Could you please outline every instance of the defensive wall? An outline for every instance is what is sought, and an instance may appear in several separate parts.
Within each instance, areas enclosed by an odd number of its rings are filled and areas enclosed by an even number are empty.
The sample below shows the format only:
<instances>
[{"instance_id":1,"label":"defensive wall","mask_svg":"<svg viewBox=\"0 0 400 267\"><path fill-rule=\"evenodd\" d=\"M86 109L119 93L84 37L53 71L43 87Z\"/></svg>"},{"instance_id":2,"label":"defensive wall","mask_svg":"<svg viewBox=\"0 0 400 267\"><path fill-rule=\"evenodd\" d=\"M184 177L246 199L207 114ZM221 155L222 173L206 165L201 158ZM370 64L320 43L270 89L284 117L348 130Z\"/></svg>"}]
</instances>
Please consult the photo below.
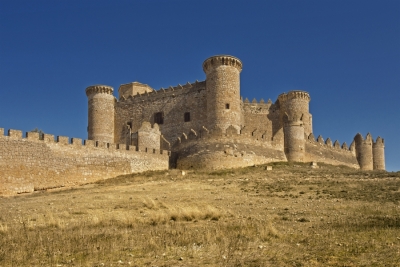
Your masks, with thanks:
<instances>
[{"instance_id":1,"label":"defensive wall","mask_svg":"<svg viewBox=\"0 0 400 267\"><path fill-rule=\"evenodd\" d=\"M242 167L279 161L287 161L284 153L282 144L267 140L265 136L260 132L245 132L237 133L236 128L231 126L224 130L216 128L211 131L204 127L197 131L193 129L186 134L182 134L175 143L172 151L179 151L177 157L177 168L182 169L218 169Z\"/></svg>"},{"instance_id":2,"label":"defensive wall","mask_svg":"<svg viewBox=\"0 0 400 267\"><path fill-rule=\"evenodd\" d=\"M261 131L245 131L245 129L237 133L235 127L230 127L225 131L221 129L208 130L205 126L197 130L192 129L188 132L181 135L173 145L172 150L176 152L175 159L177 168L182 169L218 169L242 167L280 161L292 161L290 154L294 151L285 151L284 145L279 141L270 140L266 134ZM371 157L366 156L370 162L374 162L374 167L369 168L361 163L361 165L357 156L356 142L357 136L349 147L345 141L341 146L338 140L332 143L330 137L325 140L320 135L316 140L312 133L308 135L303 132L303 137L296 142L303 142L302 147L305 149L295 152L301 154L301 160L295 161L310 162L322 162L334 165L342 165L357 169L370 170L384 170L384 142L382 138L378 137L375 143L375 150ZM365 152L359 151L359 155Z\"/></svg>"},{"instance_id":3,"label":"defensive wall","mask_svg":"<svg viewBox=\"0 0 400 267\"><path fill-rule=\"evenodd\" d=\"M55 140L54 135L44 134L42 141L39 137L39 133L27 131L25 139L22 135L22 131L9 129L7 136L4 136L4 129L0 127L0 195L6 195L60 187L84 184L125 174L141 172L149 170L163 170L168 169L169 152L154 148L155 143L146 139L140 144L149 144L150 148L142 145L138 147L121 144L107 143L102 141L86 140L82 143L82 139L59 136ZM158 129L153 129L151 134L156 135ZM147 125L139 130L148 131ZM143 138L153 140L153 135ZM156 139L160 140L159 130Z\"/></svg>"}]
</instances>

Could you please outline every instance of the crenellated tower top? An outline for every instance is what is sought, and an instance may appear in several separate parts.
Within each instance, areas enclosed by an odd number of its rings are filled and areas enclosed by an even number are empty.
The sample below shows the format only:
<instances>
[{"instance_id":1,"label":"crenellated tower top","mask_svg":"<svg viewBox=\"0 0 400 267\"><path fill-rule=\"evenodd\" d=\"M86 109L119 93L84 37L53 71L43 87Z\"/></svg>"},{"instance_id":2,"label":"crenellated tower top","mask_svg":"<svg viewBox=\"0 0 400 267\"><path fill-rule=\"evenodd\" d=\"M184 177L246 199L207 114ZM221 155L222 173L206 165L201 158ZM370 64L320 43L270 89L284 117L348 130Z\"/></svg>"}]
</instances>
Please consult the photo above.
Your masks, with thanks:
<instances>
[{"instance_id":1,"label":"crenellated tower top","mask_svg":"<svg viewBox=\"0 0 400 267\"><path fill-rule=\"evenodd\" d=\"M293 99L303 99L309 101L311 100L309 93L305 91L298 90L294 90L287 93L287 98L288 100Z\"/></svg>"},{"instance_id":2,"label":"crenellated tower top","mask_svg":"<svg viewBox=\"0 0 400 267\"><path fill-rule=\"evenodd\" d=\"M233 56L227 55L217 55L211 57L207 59L203 62L203 69L206 74L212 69L222 65L235 67L240 73L241 71L243 66L241 61L237 58Z\"/></svg>"},{"instance_id":3,"label":"crenellated tower top","mask_svg":"<svg viewBox=\"0 0 400 267\"><path fill-rule=\"evenodd\" d=\"M283 93L278 96L278 100L281 104L286 102L287 100L296 99L303 99L307 101L310 101L311 99L309 93L305 91L297 90L292 90L294 91L290 91L287 93Z\"/></svg>"},{"instance_id":4,"label":"crenellated tower top","mask_svg":"<svg viewBox=\"0 0 400 267\"><path fill-rule=\"evenodd\" d=\"M85 91L87 96L88 96L95 93L100 93L112 95L113 93L113 87L105 85L93 85L88 87L87 87Z\"/></svg>"}]
</instances>

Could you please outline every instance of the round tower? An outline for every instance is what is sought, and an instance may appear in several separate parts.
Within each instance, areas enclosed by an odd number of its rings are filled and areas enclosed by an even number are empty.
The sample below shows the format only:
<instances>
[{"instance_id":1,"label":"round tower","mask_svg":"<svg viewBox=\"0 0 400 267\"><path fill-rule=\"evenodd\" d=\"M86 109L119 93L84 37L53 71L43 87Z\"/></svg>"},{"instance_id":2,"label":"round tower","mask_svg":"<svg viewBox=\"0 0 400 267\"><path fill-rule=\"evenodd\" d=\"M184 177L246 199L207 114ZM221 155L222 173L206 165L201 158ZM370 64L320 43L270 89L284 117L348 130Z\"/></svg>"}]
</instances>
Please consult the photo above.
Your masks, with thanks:
<instances>
[{"instance_id":1,"label":"round tower","mask_svg":"<svg viewBox=\"0 0 400 267\"><path fill-rule=\"evenodd\" d=\"M287 113L289 117L293 113L302 114L302 118L301 119L303 123L304 131L307 136L312 133L312 117L309 112L309 108L310 96L308 92L297 90L288 92L287 94L282 94L278 97L280 104L280 113L283 114ZM284 116L281 116L281 120L282 125L286 125L285 124Z\"/></svg>"},{"instance_id":2,"label":"round tower","mask_svg":"<svg viewBox=\"0 0 400 267\"><path fill-rule=\"evenodd\" d=\"M383 139L380 137L379 136L373 144L372 143L373 162L373 169L376 170L385 170L385 166L384 147L384 139Z\"/></svg>"},{"instance_id":3,"label":"round tower","mask_svg":"<svg viewBox=\"0 0 400 267\"><path fill-rule=\"evenodd\" d=\"M305 146L304 130L303 123L301 120L302 114L300 113L295 113L288 116L284 128L284 150L287 160L290 162L296 161L297 162L304 162Z\"/></svg>"},{"instance_id":4,"label":"round tower","mask_svg":"<svg viewBox=\"0 0 400 267\"><path fill-rule=\"evenodd\" d=\"M238 58L227 55L218 55L206 59L203 64L203 69L206 74L206 87L207 109L207 121L209 129L220 128L224 131L231 125L239 132L242 124L241 117L240 83L240 73L242 69L242 63Z\"/></svg>"},{"instance_id":5,"label":"round tower","mask_svg":"<svg viewBox=\"0 0 400 267\"><path fill-rule=\"evenodd\" d=\"M370 134L371 133L368 133L365 140L363 139L362 135L358 133L355 137L354 139L355 143L356 155L361 170L373 170L373 159L372 142L372 138Z\"/></svg>"},{"instance_id":6,"label":"round tower","mask_svg":"<svg viewBox=\"0 0 400 267\"><path fill-rule=\"evenodd\" d=\"M101 141L110 143L114 143L114 107L115 99L113 95L113 88L109 86L103 85L94 85L86 88L86 94L88 98L88 139L91 140Z\"/></svg>"}]
</instances>

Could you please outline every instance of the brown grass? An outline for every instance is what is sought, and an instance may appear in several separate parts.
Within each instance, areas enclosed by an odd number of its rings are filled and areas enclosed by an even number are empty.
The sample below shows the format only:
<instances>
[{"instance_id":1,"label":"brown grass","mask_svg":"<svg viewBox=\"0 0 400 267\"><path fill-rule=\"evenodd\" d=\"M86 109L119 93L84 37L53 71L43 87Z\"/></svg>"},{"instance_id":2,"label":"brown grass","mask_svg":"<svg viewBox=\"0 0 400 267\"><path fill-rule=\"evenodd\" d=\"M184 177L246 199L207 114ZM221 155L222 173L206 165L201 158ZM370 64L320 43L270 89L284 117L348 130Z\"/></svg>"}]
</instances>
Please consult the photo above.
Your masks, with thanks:
<instances>
[{"instance_id":1,"label":"brown grass","mask_svg":"<svg viewBox=\"0 0 400 267\"><path fill-rule=\"evenodd\" d=\"M363 172L347 168L324 165L319 169L311 169L308 164L294 164L281 163L273 165L273 171L266 171L264 166L210 172L193 171L182 177L177 171L157 172L123 176L76 188L46 191L0 199L0 266L397 266L400 261L400 173L374 172Z\"/></svg>"}]
</instances>

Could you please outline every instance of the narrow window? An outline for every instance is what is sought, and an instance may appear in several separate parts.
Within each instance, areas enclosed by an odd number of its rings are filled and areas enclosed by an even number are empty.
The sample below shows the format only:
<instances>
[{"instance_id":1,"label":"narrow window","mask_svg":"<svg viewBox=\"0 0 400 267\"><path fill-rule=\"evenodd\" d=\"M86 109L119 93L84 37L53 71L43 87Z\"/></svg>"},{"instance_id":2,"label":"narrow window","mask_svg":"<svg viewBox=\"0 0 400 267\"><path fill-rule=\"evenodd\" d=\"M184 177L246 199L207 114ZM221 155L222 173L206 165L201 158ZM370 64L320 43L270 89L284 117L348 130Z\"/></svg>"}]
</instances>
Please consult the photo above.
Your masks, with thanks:
<instances>
[{"instance_id":1,"label":"narrow window","mask_svg":"<svg viewBox=\"0 0 400 267\"><path fill-rule=\"evenodd\" d=\"M228 103L226 104L225 105L225 109L230 109L230 104Z\"/></svg>"},{"instance_id":2,"label":"narrow window","mask_svg":"<svg viewBox=\"0 0 400 267\"><path fill-rule=\"evenodd\" d=\"M190 112L185 112L184 115L184 122L189 122L190 120Z\"/></svg>"},{"instance_id":3,"label":"narrow window","mask_svg":"<svg viewBox=\"0 0 400 267\"><path fill-rule=\"evenodd\" d=\"M127 122L127 126L131 129L132 129L132 122Z\"/></svg>"},{"instance_id":4,"label":"narrow window","mask_svg":"<svg viewBox=\"0 0 400 267\"><path fill-rule=\"evenodd\" d=\"M154 122L158 124L163 124L164 119L163 112L158 112L154 114Z\"/></svg>"}]
</instances>

